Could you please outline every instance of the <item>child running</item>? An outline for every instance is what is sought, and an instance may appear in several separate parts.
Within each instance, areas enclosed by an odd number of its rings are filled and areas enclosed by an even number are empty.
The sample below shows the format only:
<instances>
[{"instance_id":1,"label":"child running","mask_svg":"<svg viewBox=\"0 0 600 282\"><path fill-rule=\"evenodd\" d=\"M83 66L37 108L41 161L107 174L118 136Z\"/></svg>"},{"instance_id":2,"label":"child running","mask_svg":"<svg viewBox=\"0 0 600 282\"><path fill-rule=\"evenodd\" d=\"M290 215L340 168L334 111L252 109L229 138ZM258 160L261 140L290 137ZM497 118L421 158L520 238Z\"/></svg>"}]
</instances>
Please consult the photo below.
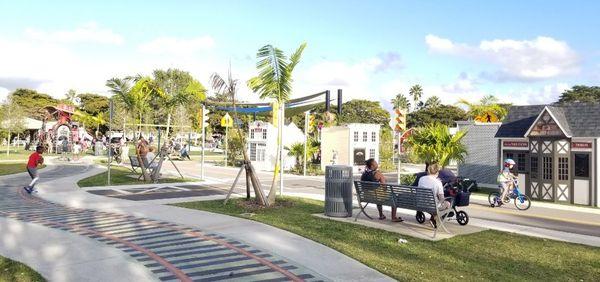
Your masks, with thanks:
<instances>
[{"instance_id":1,"label":"child running","mask_svg":"<svg viewBox=\"0 0 600 282\"><path fill-rule=\"evenodd\" d=\"M39 178L37 170L38 165L42 165L44 161L43 157L42 156L44 147L40 146L36 146L36 151L29 156L29 159L27 165L27 171L32 179L32 180L28 186L24 187L25 190L30 194L33 192L37 192L34 187L37 182Z\"/></svg>"}]
</instances>

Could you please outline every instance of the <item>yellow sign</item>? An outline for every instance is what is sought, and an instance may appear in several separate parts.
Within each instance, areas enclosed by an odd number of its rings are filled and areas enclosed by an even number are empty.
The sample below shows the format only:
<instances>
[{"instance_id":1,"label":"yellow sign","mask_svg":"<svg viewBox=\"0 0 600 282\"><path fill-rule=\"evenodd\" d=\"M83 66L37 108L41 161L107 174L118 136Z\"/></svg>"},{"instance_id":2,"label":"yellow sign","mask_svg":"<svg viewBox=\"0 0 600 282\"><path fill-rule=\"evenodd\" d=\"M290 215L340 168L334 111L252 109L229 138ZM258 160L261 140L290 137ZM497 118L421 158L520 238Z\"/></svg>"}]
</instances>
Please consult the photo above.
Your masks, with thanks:
<instances>
[{"instance_id":1,"label":"yellow sign","mask_svg":"<svg viewBox=\"0 0 600 282\"><path fill-rule=\"evenodd\" d=\"M233 120L229 114L227 113L222 117L221 122L220 121L222 127L232 127L233 125Z\"/></svg>"}]
</instances>

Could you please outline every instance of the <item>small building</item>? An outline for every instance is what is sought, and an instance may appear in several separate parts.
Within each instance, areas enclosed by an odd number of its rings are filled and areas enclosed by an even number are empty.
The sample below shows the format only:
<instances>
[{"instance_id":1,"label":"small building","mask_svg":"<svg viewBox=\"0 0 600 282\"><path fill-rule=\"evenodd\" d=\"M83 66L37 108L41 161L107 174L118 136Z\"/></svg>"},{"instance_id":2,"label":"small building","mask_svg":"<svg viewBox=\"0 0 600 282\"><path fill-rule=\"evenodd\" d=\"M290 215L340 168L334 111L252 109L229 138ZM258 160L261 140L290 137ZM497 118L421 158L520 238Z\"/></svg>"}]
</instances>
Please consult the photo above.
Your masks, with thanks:
<instances>
[{"instance_id":1,"label":"small building","mask_svg":"<svg viewBox=\"0 0 600 282\"><path fill-rule=\"evenodd\" d=\"M483 123L475 121L457 121L457 130L466 130L467 134L463 137L462 142L465 146L467 150L467 154L465 157L464 162L457 165L458 175L477 181L479 187L497 188L497 176L499 171L498 160L498 142L495 137L496 133L501 125L501 123Z\"/></svg>"},{"instance_id":2,"label":"small building","mask_svg":"<svg viewBox=\"0 0 600 282\"><path fill-rule=\"evenodd\" d=\"M266 171L272 171L275 165L277 156L277 136L278 132L277 128L268 122L260 121L249 122L249 131L247 152L250 160L255 169ZM293 156L288 156L289 151L285 149L295 143L305 143L305 137L302 131L293 123L290 123L284 127L283 136L284 152L284 169L289 170L297 163Z\"/></svg>"},{"instance_id":3,"label":"small building","mask_svg":"<svg viewBox=\"0 0 600 282\"><path fill-rule=\"evenodd\" d=\"M368 124L352 123L346 125L323 128L321 132L321 169L324 170L326 166L332 164L353 166L355 173L364 167L366 159L373 158L379 162L380 124Z\"/></svg>"},{"instance_id":4,"label":"small building","mask_svg":"<svg viewBox=\"0 0 600 282\"><path fill-rule=\"evenodd\" d=\"M495 136L499 141L498 156L500 160L510 158L516 161L519 174L520 185L532 199L552 202L600 207L600 185L598 178L600 171L600 160L598 156L598 150L600 143L600 104L575 103L566 105L550 105L516 106L511 107L508 114Z\"/></svg>"}]
</instances>

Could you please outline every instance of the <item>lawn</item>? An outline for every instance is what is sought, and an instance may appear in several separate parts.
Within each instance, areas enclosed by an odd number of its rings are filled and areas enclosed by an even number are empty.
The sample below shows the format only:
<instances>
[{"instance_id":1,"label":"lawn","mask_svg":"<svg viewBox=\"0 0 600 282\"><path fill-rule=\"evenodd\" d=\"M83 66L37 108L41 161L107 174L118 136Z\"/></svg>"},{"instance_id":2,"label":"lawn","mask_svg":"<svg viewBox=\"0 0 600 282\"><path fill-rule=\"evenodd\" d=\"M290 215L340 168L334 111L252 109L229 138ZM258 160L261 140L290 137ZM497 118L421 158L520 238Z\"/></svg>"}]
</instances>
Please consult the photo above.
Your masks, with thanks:
<instances>
[{"instance_id":1,"label":"lawn","mask_svg":"<svg viewBox=\"0 0 600 282\"><path fill-rule=\"evenodd\" d=\"M300 235L335 249L397 280L457 281L462 280L535 281L549 280L556 281L598 281L600 276L600 248L598 248L495 231L486 231L452 238L435 242L408 237L382 230L315 217L311 214L323 213L323 201L296 198L278 199L281 206L267 209L254 208L244 204L245 199L235 199L225 207L222 201L191 202L176 204L181 207L208 211L240 217L245 213L255 213L250 219L265 223ZM407 239L409 243L403 244L396 243L400 237Z\"/></svg>"},{"instance_id":2,"label":"lawn","mask_svg":"<svg viewBox=\"0 0 600 282\"><path fill-rule=\"evenodd\" d=\"M24 161L25 162L12 163L14 162L6 163L0 163L0 175L6 175L24 172L26 172L26 162ZM38 168L43 168L46 166L44 165L40 167Z\"/></svg>"},{"instance_id":3,"label":"lawn","mask_svg":"<svg viewBox=\"0 0 600 282\"><path fill-rule=\"evenodd\" d=\"M6 147L2 146L1 148L0 146L0 160L27 160L29 156L34 151L27 151L22 148L24 147L15 148L17 147L11 147L10 149L10 153L7 157L6 151ZM44 153L43 156L55 156L58 154L52 154Z\"/></svg>"},{"instance_id":4,"label":"lawn","mask_svg":"<svg viewBox=\"0 0 600 282\"><path fill-rule=\"evenodd\" d=\"M17 282L36 281L46 281L41 275L26 265L16 261L11 260L7 258L0 256L0 281L13 281Z\"/></svg>"},{"instance_id":5,"label":"lawn","mask_svg":"<svg viewBox=\"0 0 600 282\"><path fill-rule=\"evenodd\" d=\"M131 177L134 173L130 170L124 167L116 166L111 166L111 185L125 185L138 184L142 184L146 183L136 178ZM81 187L107 186L107 176L108 172L106 171L96 175L80 180L77 184ZM199 181L194 179L175 177L177 178L163 178L158 182L161 183L191 182Z\"/></svg>"}]
</instances>

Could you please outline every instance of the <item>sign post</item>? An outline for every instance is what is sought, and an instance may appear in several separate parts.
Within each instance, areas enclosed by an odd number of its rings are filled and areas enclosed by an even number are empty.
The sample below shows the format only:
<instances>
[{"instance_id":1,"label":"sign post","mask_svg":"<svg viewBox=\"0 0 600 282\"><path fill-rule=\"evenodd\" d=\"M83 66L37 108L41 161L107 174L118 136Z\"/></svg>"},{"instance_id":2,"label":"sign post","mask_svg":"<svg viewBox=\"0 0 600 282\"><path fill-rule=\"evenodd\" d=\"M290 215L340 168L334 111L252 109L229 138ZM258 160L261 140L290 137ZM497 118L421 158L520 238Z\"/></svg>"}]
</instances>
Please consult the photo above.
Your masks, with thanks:
<instances>
[{"instance_id":1,"label":"sign post","mask_svg":"<svg viewBox=\"0 0 600 282\"><path fill-rule=\"evenodd\" d=\"M107 185L110 186L111 182L111 166L113 150L111 143L111 139L112 131L112 123L114 108L114 104L112 99L110 99L109 102L109 127L108 154L108 164L107 181Z\"/></svg>"},{"instance_id":2,"label":"sign post","mask_svg":"<svg viewBox=\"0 0 600 282\"><path fill-rule=\"evenodd\" d=\"M227 167L228 155L228 128L232 126L233 125L233 121L229 114L227 113L222 117L221 122L221 126L224 127L225 127L225 167Z\"/></svg>"},{"instance_id":3,"label":"sign post","mask_svg":"<svg viewBox=\"0 0 600 282\"><path fill-rule=\"evenodd\" d=\"M304 131L305 137L303 162L303 176L306 176L307 166L307 149L308 135L309 119L310 111L306 111L308 112L305 112L305 126Z\"/></svg>"}]
</instances>

